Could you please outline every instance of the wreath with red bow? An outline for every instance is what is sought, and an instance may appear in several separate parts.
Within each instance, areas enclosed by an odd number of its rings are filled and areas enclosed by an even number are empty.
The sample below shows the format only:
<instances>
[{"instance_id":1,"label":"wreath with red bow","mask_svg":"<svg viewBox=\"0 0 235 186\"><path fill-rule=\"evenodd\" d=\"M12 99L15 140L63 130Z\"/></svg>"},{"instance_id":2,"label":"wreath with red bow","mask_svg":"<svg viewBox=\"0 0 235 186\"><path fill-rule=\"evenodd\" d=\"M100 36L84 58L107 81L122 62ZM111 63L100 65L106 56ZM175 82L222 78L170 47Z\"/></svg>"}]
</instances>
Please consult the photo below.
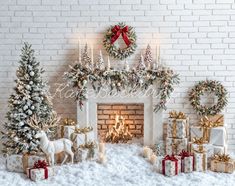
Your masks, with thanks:
<instances>
[{"instance_id":1,"label":"wreath with red bow","mask_svg":"<svg viewBox=\"0 0 235 186\"><path fill-rule=\"evenodd\" d=\"M136 46L137 48L136 41L136 35L133 27L125 25L124 23L119 23L119 24L114 26L110 26L105 34L105 37L103 43L106 50L109 54L111 56L117 59L123 60L124 59L128 57L135 52ZM118 47L114 44L119 37L122 37L123 41L125 42L126 46L125 48L120 48Z\"/></svg>"}]
</instances>

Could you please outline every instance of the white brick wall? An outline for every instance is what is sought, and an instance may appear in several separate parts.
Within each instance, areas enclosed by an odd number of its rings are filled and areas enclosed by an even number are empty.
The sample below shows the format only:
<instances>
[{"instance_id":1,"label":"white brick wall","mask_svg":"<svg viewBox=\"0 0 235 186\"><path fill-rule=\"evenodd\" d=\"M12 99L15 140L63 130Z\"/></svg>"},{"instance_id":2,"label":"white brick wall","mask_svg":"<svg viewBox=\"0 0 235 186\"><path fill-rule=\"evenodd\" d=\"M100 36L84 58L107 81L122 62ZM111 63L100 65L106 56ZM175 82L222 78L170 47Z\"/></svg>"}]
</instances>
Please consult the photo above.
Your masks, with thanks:
<instances>
[{"instance_id":1,"label":"white brick wall","mask_svg":"<svg viewBox=\"0 0 235 186\"><path fill-rule=\"evenodd\" d=\"M208 78L221 80L229 91L229 103L225 111L226 121L228 128L230 150L235 148L235 97L235 11L235 4L234 0L1 0L0 14L0 120L4 121L5 112L7 109L7 99L14 85L15 73L18 63L19 56L23 41L27 41L32 43L38 58L46 70L46 75L52 88L52 93L55 93L55 83L63 82L62 76L63 72L67 69L67 65L72 63L77 58L77 44L79 37L84 44L87 41L94 44L95 51L102 49L102 39L104 30L111 24L114 24L120 21L126 21L126 23L135 27L138 38L138 50L130 60L133 61L137 59L140 52L144 50L148 42L154 46L157 41L161 41L162 56L165 60L167 65L176 70L181 75L181 84L176 87L174 94L168 104L169 109L179 109L191 115L191 120L195 122L197 118L189 103L187 94L196 81ZM56 97L54 101L56 110L66 116L75 117L76 109L76 105L74 101Z\"/></svg>"}]
</instances>

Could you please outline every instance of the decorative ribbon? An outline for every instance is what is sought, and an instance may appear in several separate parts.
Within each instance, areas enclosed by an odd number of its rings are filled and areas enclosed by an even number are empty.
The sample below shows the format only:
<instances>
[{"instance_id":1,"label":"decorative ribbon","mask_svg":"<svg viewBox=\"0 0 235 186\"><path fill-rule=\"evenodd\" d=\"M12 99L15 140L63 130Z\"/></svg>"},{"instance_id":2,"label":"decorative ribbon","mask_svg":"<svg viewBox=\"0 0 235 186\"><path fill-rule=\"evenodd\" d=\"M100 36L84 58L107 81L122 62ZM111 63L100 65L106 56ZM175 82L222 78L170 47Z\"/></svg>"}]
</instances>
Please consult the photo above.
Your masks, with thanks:
<instances>
[{"instance_id":1,"label":"decorative ribbon","mask_svg":"<svg viewBox=\"0 0 235 186\"><path fill-rule=\"evenodd\" d=\"M212 160L215 160L221 162L229 162L231 159L229 155L223 154L215 154L212 158Z\"/></svg>"},{"instance_id":2,"label":"decorative ribbon","mask_svg":"<svg viewBox=\"0 0 235 186\"><path fill-rule=\"evenodd\" d=\"M210 118L209 118L206 116L205 116L202 118L201 118L199 123L201 128L203 129L203 138L205 141L209 141L210 131L210 129L216 127L223 126L223 124L221 120L223 117L223 115L222 115L214 121Z\"/></svg>"},{"instance_id":3,"label":"decorative ribbon","mask_svg":"<svg viewBox=\"0 0 235 186\"><path fill-rule=\"evenodd\" d=\"M112 36L111 40L111 44L113 44L119 37L121 33L122 35L122 37L126 45L129 46L131 43L129 39L130 38L128 38L126 33L128 32L128 26L126 26L122 28L118 25L116 25L111 29L113 30L111 30L114 35Z\"/></svg>"},{"instance_id":4,"label":"decorative ribbon","mask_svg":"<svg viewBox=\"0 0 235 186\"><path fill-rule=\"evenodd\" d=\"M40 168L44 169L44 178L47 179L48 179L48 167L47 169L48 165L47 162L44 160L39 160L35 162L33 168L30 168L29 171L29 177L31 180L31 170L36 169L42 169Z\"/></svg>"},{"instance_id":5,"label":"decorative ribbon","mask_svg":"<svg viewBox=\"0 0 235 186\"><path fill-rule=\"evenodd\" d=\"M172 139L173 141L172 145L171 143L172 149L172 154L179 154L177 153L178 149L179 144L180 146L180 141L176 141L175 139Z\"/></svg>"},{"instance_id":6,"label":"decorative ribbon","mask_svg":"<svg viewBox=\"0 0 235 186\"><path fill-rule=\"evenodd\" d=\"M194 158L193 154L192 154L189 152L182 150L182 152L178 155L181 156L181 172L184 172L185 171L184 162L184 158L187 157L192 157L193 161L193 171L195 166L194 162Z\"/></svg>"},{"instance_id":7,"label":"decorative ribbon","mask_svg":"<svg viewBox=\"0 0 235 186\"><path fill-rule=\"evenodd\" d=\"M165 175L165 161L170 160L170 161L174 161L175 163L175 175L179 174L178 173L178 160L173 154L172 156L169 155L165 156L165 157L162 161L162 169L163 173L162 171L163 175Z\"/></svg>"}]
</instances>

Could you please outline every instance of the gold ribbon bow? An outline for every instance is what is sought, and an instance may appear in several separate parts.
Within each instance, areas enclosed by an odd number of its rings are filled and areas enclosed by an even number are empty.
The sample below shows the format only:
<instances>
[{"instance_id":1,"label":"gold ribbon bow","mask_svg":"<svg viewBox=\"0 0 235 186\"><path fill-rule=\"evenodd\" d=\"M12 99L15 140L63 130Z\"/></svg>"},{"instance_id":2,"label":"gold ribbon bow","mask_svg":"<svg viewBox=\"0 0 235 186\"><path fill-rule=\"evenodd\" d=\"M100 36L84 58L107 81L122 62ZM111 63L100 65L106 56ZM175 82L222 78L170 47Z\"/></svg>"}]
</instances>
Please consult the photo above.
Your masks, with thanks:
<instances>
[{"instance_id":1,"label":"gold ribbon bow","mask_svg":"<svg viewBox=\"0 0 235 186\"><path fill-rule=\"evenodd\" d=\"M93 130L93 127L89 126L90 127L79 128L75 128L75 129L74 133L77 134L85 134Z\"/></svg>"},{"instance_id":2,"label":"gold ribbon bow","mask_svg":"<svg viewBox=\"0 0 235 186\"><path fill-rule=\"evenodd\" d=\"M192 141L193 143L199 145L203 145L205 142L203 137L199 138L194 137Z\"/></svg>"},{"instance_id":3,"label":"gold ribbon bow","mask_svg":"<svg viewBox=\"0 0 235 186\"><path fill-rule=\"evenodd\" d=\"M223 117L223 116L222 114L219 118L214 121L206 116L205 115L202 119L201 117L199 124L200 126L203 130L203 137L204 141L209 141L210 131L211 128L216 127L223 126L223 124L221 120Z\"/></svg>"},{"instance_id":4,"label":"gold ribbon bow","mask_svg":"<svg viewBox=\"0 0 235 186\"><path fill-rule=\"evenodd\" d=\"M179 119L186 119L186 115L182 112L173 111L169 112L169 116L170 118Z\"/></svg>"},{"instance_id":5,"label":"gold ribbon bow","mask_svg":"<svg viewBox=\"0 0 235 186\"><path fill-rule=\"evenodd\" d=\"M89 149L92 149L97 147L97 144L96 143L91 141L92 142L88 142L84 144L80 145L79 144L79 148L87 149L85 148Z\"/></svg>"},{"instance_id":6,"label":"gold ribbon bow","mask_svg":"<svg viewBox=\"0 0 235 186\"><path fill-rule=\"evenodd\" d=\"M212 158L212 160L216 160L220 162L229 162L229 160L231 160L230 156L225 154L215 154Z\"/></svg>"}]
</instances>

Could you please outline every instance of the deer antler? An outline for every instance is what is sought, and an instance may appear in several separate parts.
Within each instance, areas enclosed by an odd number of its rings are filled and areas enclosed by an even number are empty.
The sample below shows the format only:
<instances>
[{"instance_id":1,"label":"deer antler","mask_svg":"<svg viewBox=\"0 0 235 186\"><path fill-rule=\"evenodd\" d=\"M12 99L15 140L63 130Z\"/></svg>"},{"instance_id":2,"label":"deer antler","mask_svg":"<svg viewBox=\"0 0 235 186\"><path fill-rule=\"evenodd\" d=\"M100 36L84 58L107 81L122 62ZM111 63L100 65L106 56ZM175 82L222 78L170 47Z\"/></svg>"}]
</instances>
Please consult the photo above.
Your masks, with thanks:
<instances>
[{"instance_id":1,"label":"deer antler","mask_svg":"<svg viewBox=\"0 0 235 186\"><path fill-rule=\"evenodd\" d=\"M43 123L43 130L48 130L46 129L52 128L58 126L58 124L61 118L57 116L57 115L54 111L50 117L49 122L45 123Z\"/></svg>"},{"instance_id":2,"label":"deer antler","mask_svg":"<svg viewBox=\"0 0 235 186\"><path fill-rule=\"evenodd\" d=\"M35 114L27 120L27 124L31 127L36 130L40 130L43 128L39 127L40 120L39 122L38 120L38 116L37 118L36 114Z\"/></svg>"}]
</instances>

